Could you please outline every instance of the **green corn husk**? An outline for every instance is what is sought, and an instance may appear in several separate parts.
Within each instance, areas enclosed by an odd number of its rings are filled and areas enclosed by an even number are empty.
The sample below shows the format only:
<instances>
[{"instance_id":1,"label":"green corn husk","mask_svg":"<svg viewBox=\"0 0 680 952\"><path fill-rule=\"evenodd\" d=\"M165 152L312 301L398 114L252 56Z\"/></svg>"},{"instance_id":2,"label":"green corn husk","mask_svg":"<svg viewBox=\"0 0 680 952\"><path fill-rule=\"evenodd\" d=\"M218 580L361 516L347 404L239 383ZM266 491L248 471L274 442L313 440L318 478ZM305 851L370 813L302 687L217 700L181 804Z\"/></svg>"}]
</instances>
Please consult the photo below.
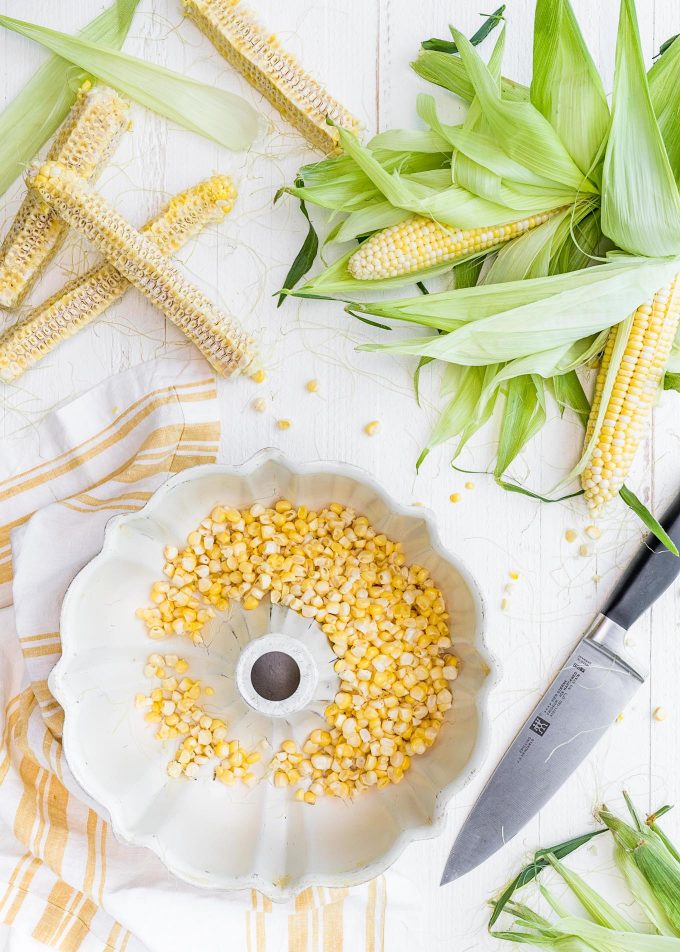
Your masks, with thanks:
<instances>
[{"instance_id":1,"label":"green corn husk","mask_svg":"<svg viewBox=\"0 0 680 952\"><path fill-rule=\"evenodd\" d=\"M486 66L470 44L459 35L462 59L478 94L462 127L441 124L432 97L420 95L417 111L431 129L426 135L396 131L381 135L364 147L341 129L340 134L345 152L343 165L318 164L300 171L306 188L290 190L300 198L348 213L350 219L333 231L333 240L346 240L401 221L408 212L431 216L441 223L463 228L500 224L578 202L581 195L595 195L596 187L573 162L549 123L531 103L509 104L498 99L497 89L504 35L502 31ZM338 295L368 291L367 282L354 279L346 269L349 253L297 291L301 296ZM430 175L407 174L404 149L409 138L417 148L443 150L438 154L443 169ZM371 282L370 290L389 288L413 282L413 274ZM400 160L389 165L379 153L387 145L402 150ZM416 277L431 278L452 268L448 263L420 272ZM350 173L346 159L352 160L363 177ZM446 182L443 162L448 160L453 180ZM552 158L555 171L546 176ZM509 132L517 127L519 131L514 138ZM502 135L504 148L497 144Z\"/></svg>"},{"instance_id":2,"label":"green corn husk","mask_svg":"<svg viewBox=\"0 0 680 952\"><path fill-rule=\"evenodd\" d=\"M610 830L625 857L623 861L632 863L650 887L659 905L663 909L674 935L680 936L680 864L654 830L640 823L630 801L628 801L635 825L630 825L613 814L605 807L598 811L598 817Z\"/></svg>"},{"instance_id":3,"label":"green corn husk","mask_svg":"<svg viewBox=\"0 0 680 952\"><path fill-rule=\"evenodd\" d=\"M572 9L567 2L554 3L550 0L538 0L535 13L533 77L530 89L531 102L549 122L584 175L592 174L606 138L610 122L609 108L601 79L587 48ZM573 116L578 114L578 124L574 123Z\"/></svg>"},{"instance_id":4,"label":"green corn husk","mask_svg":"<svg viewBox=\"0 0 680 952\"><path fill-rule=\"evenodd\" d=\"M571 345L622 321L629 315L632 301L646 301L660 287L669 282L680 268L680 259L640 259L617 255L607 263L579 272L471 288L375 304L351 304L358 313L386 319L400 320L449 332L444 335L384 344L365 344L359 349L433 357L463 365L482 365L536 355L556 347Z\"/></svg>"},{"instance_id":5,"label":"green corn husk","mask_svg":"<svg viewBox=\"0 0 680 952\"><path fill-rule=\"evenodd\" d=\"M504 4L487 17L484 23L474 34L470 39L471 45L479 45L499 24L502 20L506 8ZM458 53L458 49L455 42L433 38L428 40L423 41L421 45L424 50L435 50L452 54Z\"/></svg>"},{"instance_id":6,"label":"green corn husk","mask_svg":"<svg viewBox=\"0 0 680 952\"><path fill-rule=\"evenodd\" d=\"M618 844L614 853L617 866L624 876L630 893L659 934L669 936L677 935L661 903L648 882L626 850Z\"/></svg>"},{"instance_id":7,"label":"green corn husk","mask_svg":"<svg viewBox=\"0 0 680 952\"><path fill-rule=\"evenodd\" d=\"M602 195L602 229L620 248L635 254L656 257L680 254L680 197L671 165L654 111L643 61L633 0L622 0L617 50L611 126L605 156Z\"/></svg>"},{"instance_id":8,"label":"green corn husk","mask_svg":"<svg viewBox=\"0 0 680 952\"><path fill-rule=\"evenodd\" d=\"M437 51L421 50L417 58L411 65L414 71L423 79L448 90L465 102L470 103L474 98L474 88L465 66L459 57ZM529 88L505 77L501 77L501 90L505 99L517 101L527 101L529 97Z\"/></svg>"},{"instance_id":9,"label":"green corn husk","mask_svg":"<svg viewBox=\"0 0 680 952\"><path fill-rule=\"evenodd\" d=\"M77 91L86 79L94 80L92 75L58 56L52 55L38 70L0 115L0 195L2 195L40 150L65 119L75 100ZM120 49L128 33L139 0L117 0L81 31L81 37L107 46L113 49Z\"/></svg>"},{"instance_id":10,"label":"green corn husk","mask_svg":"<svg viewBox=\"0 0 680 952\"><path fill-rule=\"evenodd\" d=\"M260 129L260 122L254 109L241 97L207 84L198 82L173 71L112 49L102 44L0 14L0 25L44 46L81 69L85 70L131 99L190 130L208 138L230 149L237 150L249 148Z\"/></svg>"},{"instance_id":11,"label":"green corn husk","mask_svg":"<svg viewBox=\"0 0 680 952\"><path fill-rule=\"evenodd\" d=\"M680 912L680 858L656 821L669 808L664 808L643 823L625 793L634 825L621 820L604 807L596 813L604 827L553 848L537 853L533 863L526 867L492 904L493 909L489 924L490 933L498 939L549 949L588 950L598 952L677 952L680 947L680 932L675 920ZM647 924L643 926L625 916L578 875L563 864L563 859L592 838L608 832L614 837L616 861L635 902L626 902L626 911L644 916ZM576 915L542 883L538 883L540 892L556 917L552 919L539 915L527 905L515 899L515 894L538 877L546 867L551 867L583 909L584 917ZM494 928L502 915L510 917L512 927L505 929Z\"/></svg>"},{"instance_id":12,"label":"green corn husk","mask_svg":"<svg viewBox=\"0 0 680 952\"><path fill-rule=\"evenodd\" d=\"M554 212L549 220L505 245L461 260L481 273L476 286L402 298L370 300L372 293L458 273L450 263L380 281L355 280L346 268L355 246L293 292L302 297L340 297L352 315L384 327L397 320L431 330L430 335L365 345L362 350L394 352L418 358L414 379L417 388L422 368L437 360L444 361L442 414L416 465L420 465L432 447L451 439L457 441L452 463L474 433L494 415L499 417L498 451L492 473L503 488L538 496L504 478L509 466L547 419L548 398L586 423L591 409L578 374L598 356L612 327L620 327L600 411L603 416L630 328L629 314L675 276L680 267L680 123L680 44L670 44L647 74L641 56L633 0L622 0L611 116L603 86L568 0L536 0L532 85L523 87L502 76L503 26L486 64L470 42L452 26L453 46L422 50L413 68L425 79L453 92L470 106L465 120L456 126L442 122L433 97L421 94L416 104L426 132L388 131L366 146L340 129L343 157L306 168L299 197L334 208L333 226L328 240L340 242L363 237L416 213L452 227L473 228L503 224L540 212ZM628 486L620 496L672 551L672 542ZM673 389L680 378L680 332L665 385ZM438 167L413 171L407 156L437 155ZM564 481L575 478L585 467L591 447L587 446ZM398 161L386 161L388 149Z\"/></svg>"}]
</instances>

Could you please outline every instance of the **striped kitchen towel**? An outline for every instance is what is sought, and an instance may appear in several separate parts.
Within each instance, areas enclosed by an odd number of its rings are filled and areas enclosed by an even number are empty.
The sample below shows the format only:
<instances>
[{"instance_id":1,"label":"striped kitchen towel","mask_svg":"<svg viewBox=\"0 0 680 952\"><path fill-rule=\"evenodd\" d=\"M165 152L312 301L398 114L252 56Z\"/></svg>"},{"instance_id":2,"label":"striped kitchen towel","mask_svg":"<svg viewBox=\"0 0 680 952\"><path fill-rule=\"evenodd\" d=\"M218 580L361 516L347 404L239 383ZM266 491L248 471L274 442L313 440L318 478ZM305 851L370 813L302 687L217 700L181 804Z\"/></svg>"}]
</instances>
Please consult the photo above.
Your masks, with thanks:
<instances>
[{"instance_id":1,"label":"striped kitchen towel","mask_svg":"<svg viewBox=\"0 0 680 952\"><path fill-rule=\"evenodd\" d=\"M0 752L0 921L54 948L65 950L204 952L228 949L237 952L394 952L407 944L385 942L386 878L350 890L308 889L289 905L274 905L255 891L222 892L194 888L175 879L151 851L124 846L112 834L106 814L77 786L62 755L61 736L63 713L49 691L46 680L60 653L59 612L64 591L75 574L100 549L105 525L114 513L138 509L171 473L218 458L220 424L216 385L208 369L186 369L178 380L176 363L161 360L124 373L53 413L24 439L9 441L0 460L0 617L0 709L4 711ZM390 903L395 902L401 924L415 905L413 889L390 875ZM408 936L402 925L397 932L407 941Z\"/></svg>"}]
</instances>

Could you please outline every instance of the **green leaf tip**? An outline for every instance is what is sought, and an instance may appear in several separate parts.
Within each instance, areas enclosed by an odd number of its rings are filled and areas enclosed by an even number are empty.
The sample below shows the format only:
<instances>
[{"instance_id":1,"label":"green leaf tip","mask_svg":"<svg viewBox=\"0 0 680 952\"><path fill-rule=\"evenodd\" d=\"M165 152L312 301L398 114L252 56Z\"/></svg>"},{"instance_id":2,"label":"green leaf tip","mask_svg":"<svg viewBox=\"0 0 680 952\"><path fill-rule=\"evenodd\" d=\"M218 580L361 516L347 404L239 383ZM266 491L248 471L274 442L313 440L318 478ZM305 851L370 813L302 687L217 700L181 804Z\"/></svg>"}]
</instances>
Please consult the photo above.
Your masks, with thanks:
<instances>
[{"instance_id":1,"label":"green leaf tip","mask_svg":"<svg viewBox=\"0 0 680 952\"><path fill-rule=\"evenodd\" d=\"M636 496L634 492L624 485L619 494L625 503L640 519L648 529L674 556L678 557L680 554L676 545L664 529L640 499Z\"/></svg>"}]
</instances>

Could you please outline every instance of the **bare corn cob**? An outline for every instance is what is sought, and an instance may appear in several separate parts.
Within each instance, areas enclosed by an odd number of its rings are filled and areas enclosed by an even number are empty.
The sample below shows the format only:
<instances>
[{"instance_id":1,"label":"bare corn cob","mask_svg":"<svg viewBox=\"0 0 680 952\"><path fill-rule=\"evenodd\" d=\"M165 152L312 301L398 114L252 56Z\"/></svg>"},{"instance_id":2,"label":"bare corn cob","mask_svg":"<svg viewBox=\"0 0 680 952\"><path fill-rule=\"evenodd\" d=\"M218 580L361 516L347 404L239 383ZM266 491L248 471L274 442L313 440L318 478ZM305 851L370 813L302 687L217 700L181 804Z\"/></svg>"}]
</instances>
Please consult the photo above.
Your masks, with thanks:
<instances>
[{"instance_id":1,"label":"bare corn cob","mask_svg":"<svg viewBox=\"0 0 680 952\"><path fill-rule=\"evenodd\" d=\"M189 283L167 260L155 244L136 230L99 194L92 189L84 179L57 163L49 162L29 170L26 182L39 193L66 222L91 241L116 269L161 309L166 316L189 337L218 372L226 376L254 369L255 350L254 343L233 318L222 312L198 289Z\"/></svg>"},{"instance_id":2,"label":"bare corn cob","mask_svg":"<svg viewBox=\"0 0 680 952\"><path fill-rule=\"evenodd\" d=\"M658 393L680 321L680 274L670 285L659 290L650 302L637 308L596 443L582 477L582 484L589 509L597 514L608 501L620 492L631 466L654 402ZM586 444L591 442L601 407L606 378L610 369L616 338L623 329L621 325L611 329L600 367L586 437Z\"/></svg>"},{"instance_id":3,"label":"bare corn cob","mask_svg":"<svg viewBox=\"0 0 680 952\"><path fill-rule=\"evenodd\" d=\"M401 276L422 271L431 267L468 256L477 252L482 252L510 241L546 221L560 210L556 209L506 224L467 230L446 227L428 218L416 215L376 233L363 243L348 261L348 270L353 277L359 280L375 280Z\"/></svg>"},{"instance_id":4,"label":"bare corn cob","mask_svg":"<svg viewBox=\"0 0 680 952\"><path fill-rule=\"evenodd\" d=\"M92 87L88 81L82 86L72 110L60 130L48 154L48 158L76 171L85 179L95 178L109 157L120 134L127 125L129 104L110 88L102 86ZM21 205L13 223L0 249L0 307L11 308L18 306L29 291L39 274L56 252L68 228L44 200L30 190Z\"/></svg>"},{"instance_id":5,"label":"bare corn cob","mask_svg":"<svg viewBox=\"0 0 680 952\"><path fill-rule=\"evenodd\" d=\"M224 58L232 65L314 146L328 153L338 148L338 135L336 130L326 122L327 118L356 134L360 128L360 123L312 77L302 69L293 56L281 49L275 36L267 34L249 10L240 8L238 0L183 0L185 13L211 41Z\"/></svg>"},{"instance_id":6,"label":"bare corn cob","mask_svg":"<svg viewBox=\"0 0 680 952\"><path fill-rule=\"evenodd\" d=\"M59 344L95 319L123 295L130 284L109 262L93 268L84 275L76 278L53 296L37 307L0 337L0 380L13 382ZM156 217L147 222L140 232L157 245L162 254L170 256L209 223L220 221L233 207L236 191L230 178L226 176L215 176L173 197Z\"/></svg>"}]
</instances>

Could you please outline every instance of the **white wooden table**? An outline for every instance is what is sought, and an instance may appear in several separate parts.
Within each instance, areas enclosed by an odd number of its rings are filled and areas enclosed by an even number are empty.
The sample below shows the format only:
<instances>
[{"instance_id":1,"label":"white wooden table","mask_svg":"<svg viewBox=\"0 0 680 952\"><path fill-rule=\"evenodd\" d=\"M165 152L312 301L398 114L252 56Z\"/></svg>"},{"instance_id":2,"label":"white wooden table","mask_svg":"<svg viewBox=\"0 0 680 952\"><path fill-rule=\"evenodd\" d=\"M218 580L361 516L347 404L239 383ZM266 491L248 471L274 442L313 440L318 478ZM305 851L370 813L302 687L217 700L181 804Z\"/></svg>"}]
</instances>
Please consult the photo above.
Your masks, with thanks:
<instances>
[{"instance_id":1,"label":"white wooden table","mask_svg":"<svg viewBox=\"0 0 680 952\"><path fill-rule=\"evenodd\" d=\"M370 470L398 500L421 502L435 510L444 542L465 561L481 586L488 607L487 643L503 675L489 705L494 737L484 769L451 806L446 836L409 847L396 865L420 894L422 917L402 921L388 906L388 935L402 937L397 948L450 952L499 948L486 934L486 899L504 883L530 851L588 829L593 805L602 798L616 802L626 784L644 808L679 799L677 671L680 666L680 588L666 595L634 631L632 639L652 675L623 719L544 811L501 854L460 882L440 890L439 878L451 841L487 776L562 659L606 596L643 534L638 523L621 506L612 506L597 543L582 535L588 523L581 500L547 506L502 491L486 476L475 477L475 489L464 489L465 477L449 469L450 446L433 453L416 478L414 465L439 405L436 376L424 372L424 410L417 407L411 386L412 361L354 352L355 344L382 335L346 316L338 303L290 300L278 311L272 295L280 286L305 230L295 201L284 198L273 208L275 190L291 181L298 166L315 158L296 133L227 66L191 24L182 23L178 0L142 0L126 50L240 92L263 111L270 123L269 134L246 156L230 154L136 107L134 133L126 137L102 179L102 190L137 224L156 211L162 198L217 170L234 173L241 191L236 208L219 230L204 235L180 256L194 279L234 313L262 340L268 366L267 383L225 382L221 388L225 459L238 463L265 445L276 445L295 458L345 460ZM409 0L252 1L262 18L365 124L368 132L415 124L415 95L427 87L408 67L422 38L445 35L449 18L469 34L480 25L478 13L496 5L480 0L430 0L416 5ZM164 353L184 358L191 349L136 292L130 292L97 323L60 348L16 385L1 390L3 440L25 434L49 409L124 369ZM669 393L655 411L653 432L639 455L631 483L656 511L678 487L678 396ZM582 434L574 423L553 421L513 471L535 489L551 488L577 455ZM576 0L575 6L595 56L611 83L617 0ZM74 31L101 7L84 0L47 4L41 0L0 0L0 12ZM42 58L42 50L5 31L0 33L0 103L11 100ZM509 0L505 74L526 81L530 68L532 0ZM637 0L647 59L680 27L675 0ZM37 301L64 282L63 272L79 272L90 255L74 238L34 296ZM495 428L490 426L464 455L460 464L482 470L488 461ZM574 860L578 867L599 870L601 882L612 884L610 855L601 847ZM0 221L3 231L22 192L18 182L1 202ZM365 422L380 420L380 433L371 439L362 433ZM668 719L660 724L651 717L657 704L668 708ZM269 401L264 415L250 407L256 395ZM579 541L568 545L563 534L569 527L579 531ZM306 393L305 381L317 378L319 394ZM276 429L277 418L292 419L288 432ZM451 492L462 493L457 506L448 502ZM588 555L579 555L579 544L588 544Z\"/></svg>"}]
</instances>

